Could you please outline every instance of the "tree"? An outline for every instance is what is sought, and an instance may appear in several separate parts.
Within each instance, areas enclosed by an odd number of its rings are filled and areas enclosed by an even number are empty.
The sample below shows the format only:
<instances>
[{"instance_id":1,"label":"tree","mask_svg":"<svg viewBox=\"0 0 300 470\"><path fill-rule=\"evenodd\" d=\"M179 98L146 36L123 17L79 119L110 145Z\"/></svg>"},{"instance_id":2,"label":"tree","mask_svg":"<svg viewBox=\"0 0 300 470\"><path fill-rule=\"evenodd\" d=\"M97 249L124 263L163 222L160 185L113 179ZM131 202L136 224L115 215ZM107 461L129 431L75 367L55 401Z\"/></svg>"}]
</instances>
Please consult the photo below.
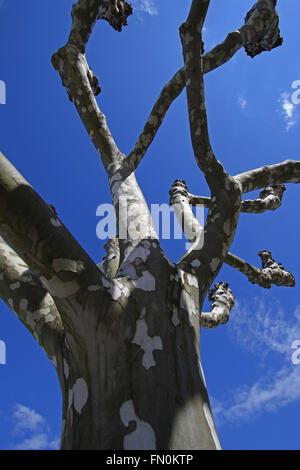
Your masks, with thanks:
<instances>
[{"instance_id":1,"label":"tree","mask_svg":"<svg viewBox=\"0 0 300 470\"><path fill-rule=\"evenodd\" d=\"M208 132L203 80L203 75L224 64L243 46L251 57L281 45L275 0L259 0L246 16L244 25L207 53L203 52L202 30L210 1L193 0L187 20L180 28L184 65L164 87L133 150L126 157L118 148L95 98L101 91L98 79L87 63L85 52L89 38L98 19L107 20L114 29L121 32L133 10L124 0L80 0L72 7L72 27L67 43L53 55L52 61L100 157L107 173L117 220L118 233L106 246L107 253L100 267L93 261L65 227L53 207L45 202L1 153L0 162L0 251L0 295L26 326L55 365L61 387L63 403L62 449L212 449L220 447L212 416L200 359L200 327L213 328L228 321L235 299L227 283L218 283L210 289L223 264L227 263L246 275L251 282L268 289L272 285L294 286L293 274L274 261L269 250L261 251L262 268L258 269L229 252L237 228L240 212L260 213L280 207L285 183L298 183L300 179L300 162L291 160L231 176L213 154ZM178 263L170 261L161 247L148 206L135 177L135 172L154 138L170 106L186 87L192 145L197 164L209 187L210 197L190 195L185 182L176 179L170 191L171 204L192 246ZM209 207L203 231L190 209L195 203ZM242 200L243 195L258 188L262 190L256 200ZM207 293L212 304L210 313L201 312Z\"/></svg>"}]
</instances>

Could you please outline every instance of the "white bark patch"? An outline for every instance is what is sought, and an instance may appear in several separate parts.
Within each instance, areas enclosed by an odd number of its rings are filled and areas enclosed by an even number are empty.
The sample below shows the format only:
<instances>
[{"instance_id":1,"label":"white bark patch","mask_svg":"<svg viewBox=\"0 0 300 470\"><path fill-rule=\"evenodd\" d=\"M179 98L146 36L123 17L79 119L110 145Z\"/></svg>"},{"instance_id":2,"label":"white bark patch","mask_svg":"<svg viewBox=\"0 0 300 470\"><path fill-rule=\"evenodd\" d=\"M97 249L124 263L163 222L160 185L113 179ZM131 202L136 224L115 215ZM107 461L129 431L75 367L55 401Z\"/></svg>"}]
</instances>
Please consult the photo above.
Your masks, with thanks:
<instances>
[{"instance_id":1,"label":"white bark patch","mask_svg":"<svg viewBox=\"0 0 300 470\"><path fill-rule=\"evenodd\" d=\"M80 414L88 399L88 389L86 381L82 378L78 378L75 383L73 387L73 397L74 407L78 414Z\"/></svg>"},{"instance_id":2,"label":"white bark patch","mask_svg":"<svg viewBox=\"0 0 300 470\"><path fill-rule=\"evenodd\" d=\"M222 449L221 446L215 427L213 420L208 404L205 402L203 406L203 408L204 414L210 430L211 434L217 450L221 450Z\"/></svg>"},{"instance_id":3,"label":"white bark patch","mask_svg":"<svg viewBox=\"0 0 300 470\"><path fill-rule=\"evenodd\" d=\"M173 310L172 321L175 327L179 325L180 323L180 321L178 317L178 309L174 304L173 306Z\"/></svg>"},{"instance_id":4,"label":"white bark patch","mask_svg":"<svg viewBox=\"0 0 300 470\"><path fill-rule=\"evenodd\" d=\"M83 263L80 261L73 260L60 258L61 259L55 259L53 262L53 267L54 271L58 273L62 271L70 271L76 273L81 272L84 268Z\"/></svg>"},{"instance_id":5,"label":"white bark patch","mask_svg":"<svg viewBox=\"0 0 300 470\"><path fill-rule=\"evenodd\" d=\"M89 286L88 287L88 291L92 291L91 292L100 290L101 288L101 286L99 285L91 285Z\"/></svg>"},{"instance_id":6,"label":"white bark patch","mask_svg":"<svg viewBox=\"0 0 300 470\"><path fill-rule=\"evenodd\" d=\"M47 279L41 275L40 279L45 288L53 295L59 298L65 298L72 295L77 292L80 288L77 282L75 281L64 281L60 280L57 276L53 276L51 279Z\"/></svg>"},{"instance_id":7,"label":"white bark patch","mask_svg":"<svg viewBox=\"0 0 300 470\"><path fill-rule=\"evenodd\" d=\"M69 376L69 367L67 362L64 358L63 360L63 364L64 374L66 378L67 380Z\"/></svg>"},{"instance_id":8,"label":"white bark patch","mask_svg":"<svg viewBox=\"0 0 300 470\"><path fill-rule=\"evenodd\" d=\"M142 259L142 261L146 262L147 259L150 254L150 250L147 248L142 246L138 246L132 250L132 247L128 247L125 251L125 258L127 262L133 262L138 258ZM127 255L127 251L130 251L129 255Z\"/></svg>"},{"instance_id":9,"label":"white bark patch","mask_svg":"<svg viewBox=\"0 0 300 470\"><path fill-rule=\"evenodd\" d=\"M62 226L61 222L56 218L51 218L50 220L51 224L55 227L59 227Z\"/></svg>"},{"instance_id":10,"label":"white bark patch","mask_svg":"<svg viewBox=\"0 0 300 470\"><path fill-rule=\"evenodd\" d=\"M195 316L198 314L198 310L190 294L184 290L182 290L180 298L180 307L186 311L189 315L190 320L192 325L193 325L193 316Z\"/></svg>"},{"instance_id":11,"label":"white bark patch","mask_svg":"<svg viewBox=\"0 0 300 470\"><path fill-rule=\"evenodd\" d=\"M57 318L51 314L51 309L49 305L38 309L34 311L28 310L28 301L26 298L22 298L19 303L19 309L26 314L26 324L34 331L38 322L42 317L45 323L50 322L55 320ZM44 300L51 305L55 304L48 293L47 296Z\"/></svg>"},{"instance_id":12,"label":"white bark patch","mask_svg":"<svg viewBox=\"0 0 300 470\"><path fill-rule=\"evenodd\" d=\"M135 280L132 280L133 285L137 288L146 291L154 291L156 286L156 284L155 279L153 275L147 271L142 272L142 276Z\"/></svg>"},{"instance_id":13,"label":"white bark patch","mask_svg":"<svg viewBox=\"0 0 300 470\"><path fill-rule=\"evenodd\" d=\"M231 233L230 224L231 226L230 221L231 220L227 219L224 224L223 226L223 230L226 235L229 236Z\"/></svg>"},{"instance_id":14,"label":"white bark patch","mask_svg":"<svg viewBox=\"0 0 300 470\"><path fill-rule=\"evenodd\" d=\"M210 264L210 267L213 273L215 271L220 261L219 258L213 258Z\"/></svg>"},{"instance_id":15,"label":"white bark patch","mask_svg":"<svg viewBox=\"0 0 300 470\"><path fill-rule=\"evenodd\" d=\"M21 285L19 281L15 281L17 282L10 284L10 286L9 286L11 290L13 290L18 289Z\"/></svg>"},{"instance_id":16,"label":"white bark patch","mask_svg":"<svg viewBox=\"0 0 300 470\"><path fill-rule=\"evenodd\" d=\"M112 298L116 301L120 298L122 294L122 290L121 286L118 281L114 280L108 280L105 278L103 278L102 281L104 287L107 288Z\"/></svg>"},{"instance_id":17,"label":"white bark patch","mask_svg":"<svg viewBox=\"0 0 300 470\"><path fill-rule=\"evenodd\" d=\"M190 274L187 274L187 280L189 285L198 288L198 282L196 277Z\"/></svg>"},{"instance_id":18,"label":"white bark patch","mask_svg":"<svg viewBox=\"0 0 300 470\"><path fill-rule=\"evenodd\" d=\"M69 391L68 398L68 411L71 407L72 403L73 403L75 409L78 414L81 414L82 410L86 403L88 399L88 389L86 381L82 378L78 378L75 382L73 386Z\"/></svg>"},{"instance_id":19,"label":"white bark patch","mask_svg":"<svg viewBox=\"0 0 300 470\"><path fill-rule=\"evenodd\" d=\"M133 339L133 343L139 345L143 349L144 353L142 361L142 365L148 370L152 367L156 365L153 356L153 350L162 350L163 348L162 342L160 336L155 336L151 338L148 334L148 327L144 318L137 321L135 337Z\"/></svg>"},{"instance_id":20,"label":"white bark patch","mask_svg":"<svg viewBox=\"0 0 300 470\"><path fill-rule=\"evenodd\" d=\"M129 423L133 421L136 423L136 429L132 432L128 434L124 437L123 444L124 450L156 450L156 437L153 429L150 424L146 422L139 419L136 415L132 400L128 400L121 405L120 412L120 417L122 422L124 426L128 427Z\"/></svg>"},{"instance_id":21,"label":"white bark patch","mask_svg":"<svg viewBox=\"0 0 300 470\"><path fill-rule=\"evenodd\" d=\"M22 263L22 262L18 256L14 256L14 254L7 244L1 243L0 248L0 253L5 259L7 266L14 270L16 274L20 276L27 271L28 271L28 266L24 263Z\"/></svg>"},{"instance_id":22,"label":"white bark patch","mask_svg":"<svg viewBox=\"0 0 300 470\"><path fill-rule=\"evenodd\" d=\"M191 262L191 266L197 268L195 267L199 267L201 264L200 260L196 259L195 259Z\"/></svg>"}]
</instances>

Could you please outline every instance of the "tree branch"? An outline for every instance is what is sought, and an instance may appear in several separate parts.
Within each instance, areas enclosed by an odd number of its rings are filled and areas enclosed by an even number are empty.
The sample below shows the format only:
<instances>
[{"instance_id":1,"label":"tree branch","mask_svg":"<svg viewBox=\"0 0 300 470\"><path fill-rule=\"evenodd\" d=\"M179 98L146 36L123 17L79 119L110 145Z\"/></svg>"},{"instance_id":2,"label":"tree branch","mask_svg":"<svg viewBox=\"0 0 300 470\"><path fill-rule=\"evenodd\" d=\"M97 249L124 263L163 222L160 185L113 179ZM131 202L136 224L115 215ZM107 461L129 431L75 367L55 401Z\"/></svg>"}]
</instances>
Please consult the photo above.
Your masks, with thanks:
<instances>
[{"instance_id":1,"label":"tree branch","mask_svg":"<svg viewBox=\"0 0 300 470\"><path fill-rule=\"evenodd\" d=\"M169 82L165 85L152 109L144 128L133 149L129 154L127 158L128 164L134 171L137 168L157 133L169 108L182 91L185 85L185 75L183 67L175 74Z\"/></svg>"},{"instance_id":2,"label":"tree branch","mask_svg":"<svg viewBox=\"0 0 300 470\"><path fill-rule=\"evenodd\" d=\"M38 279L24 262L6 243L0 235L0 296L5 302L14 312L43 348L50 359L58 355L62 344L63 328L60 316L53 299Z\"/></svg>"},{"instance_id":3,"label":"tree branch","mask_svg":"<svg viewBox=\"0 0 300 470\"><path fill-rule=\"evenodd\" d=\"M295 287L295 280L293 274L284 269L281 263L276 263L272 257L271 252L265 250L258 253L262 261L262 269L258 269L235 255L228 253L225 259L225 263L236 269L243 274L247 276L249 281L253 284L257 284L262 287L266 288L270 288L272 283L278 286Z\"/></svg>"},{"instance_id":4,"label":"tree branch","mask_svg":"<svg viewBox=\"0 0 300 470\"><path fill-rule=\"evenodd\" d=\"M270 186L279 185L283 183L300 183L300 161L290 160L286 160L282 162L274 165L265 166L242 173L235 176L236 181L240 184L243 193L245 193Z\"/></svg>"},{"instance_id":5,"label":"tree branch","mask_svg":"<svg viewBox=\"0 0 300 470\"><path fill-rule=\"evenodd\" d=\"M224 324L228 322L230 313L235 304L235 298L227 283L223 282L215 283L215 287L209 291L208 298L212 303L211 312L202 312L200 316L200 325L206 328L211 329L215 328L221 324Z\"/></svg>"},{"instance_id":6,"label":"tree branch","mask_svg":"<svg viewBox=\"0 0 300 470\"><path fill-rule=\"evenodd\" d=\"M114 29L121 31L123 25L127 25L127 17L131 14L132 10L125 0L80 0L72 7L72 26L68 41L66 45L58 50L52 57L52 63L54 67L60 75L64 86L66 87L70 100L74 103L78 113L95 147L101 156L104 167L108 172L111 164L117 165L125 158L119 150L113 139L107 124L105 116L100 110L94 96L100 93L99 81L90 68L86 60L85 53L86 46L97 19L107 19Z\"/></svg>"},{"instance_id":7,"label":"tree branch","mask_svg":"<svg viewBox=\"0 0 300 470\"><path fill-rule=\"evenodd\" d=\"M217 273L221 267L231 244L235 228L232 224L236 224L238 219L239 210L234 201L229 201L226 192L223 193L223 206L212 198L211 204L204 228L199 224L192 211L189 201L189 195L186 185L184 181L177 180L173 183L170 193L170 203L172 206L185 235L192 244L191 248L181 259L177 264L180 268L190 272L195 275L201 280L202 292L202 296L205 295L208 288L212 283ZM221 201L222 197L221 192L219 197L214 199ZM236 216L232 216L232 211L236 211Z\"/></svg>"},{"instance_id":8,"label":"tree branch","mask_svg":"<svg viewBox=\"0 0 300 470\"><path fill-rule=\"evenodd\" d=\"M254 200L243 200L242 205L241 212L256 214L262 213L269 210L275 210L279 208L281 204L283 193L286 189L285 186L280 184L280 185L269 186L261 191L258 198Z\"/></svg>"},{"instance_id":9,"label":"tree branch","mask_svg":"<svg viewBox=\"0 0 300 470\"><path fill-rule=\"evenodd\" d=\"M97 18L109 19L110 24L120 32L123 25L127 24L127 17L132 11L130 6L122 0L118 1L97 0L79 0L72 10L72 29L67 44L56 52L52 59L55 69L60 73L63 84L67 89L70 98L74 103L81 119L102 159L104 167L108 174L111 194L117 221L120 252L120 271L125 275L126 270L125 261L130 256L130 265L135 261L134 251L142 240L149 238L158 239L149 210L135 177L124 156L119 150L112 137L103 114L100 110L94 97L100 92L98 80L92 72L88 65L84 54L87 43ZM115 22L116 15L119 22Z\"/></svg>"},{"instance_id":10,"label":"tree branch","mask_svg":"<svg viewBox=\"0 0 300 470\"><path fill-rule=\"evenodd\" d=\"M286 189L285 186L280 184L280 185L269 186L263 189L260 193L259 197L254 200L246 200L242 201L241 206L241 212L246 213L259 214L269 210L275 210L279 208L281 204L283 193ZM205 207L210 207L211 199L207 197L199 196L189 193L188 194L189 204L193 206L203 205Z\"/></svg>"},{"instance_id":11,"label":"tree branch","mask_svg":"<svg viewBox=\"0 0 300 470\"><path fill-rule=\"evenodd\" d=\"M256 49L262 51L271 49L280 45L282 40L278 38L279 34L278 23L278 15L271 5L271 11L269 4L267 6L265 0L261 1L256 4L255 15L253 9L246 16L247 20L245 24L239 29L228 34L224 41L216 46L210 51L203 56L203 75L221 66L230 60L235 54L239 50L245 45L248 52ZM153 108L141 134L138 139L133 149L128 156L131 168L136 169L156 135L171 104L180 94L184 88L186 83L185 71L182 67L171 79L162 90ZM271 45L266 46L273 36L269 32L272 31L275 38ZM265 34L268 40L263 40ZM256 44L255 48L252 44Z\"/></svg>"},{"instance_id":12,"label":"tree branch","mask_svg":"<svg viewBox=\"0 0 300 470\"><path fill-rule=\"evenodd\" d=\"M209 2L198 2L194 1L192 5L188 19L180 28L180 33L183 50L190 129L192 144L196 162L203 173L211 192L211 199L212 203L205 223L202 247L197 246L192 248L178 264L181 269L190 270L194 269L203 284L203 293L210 286L222 265L224 258L232 243L236 228L240 211L241 193L238 184L224 169L222 165L216 158L212 150L208 133L203 77L202 54L202 27Z\"/></svg>"}]
</instances>

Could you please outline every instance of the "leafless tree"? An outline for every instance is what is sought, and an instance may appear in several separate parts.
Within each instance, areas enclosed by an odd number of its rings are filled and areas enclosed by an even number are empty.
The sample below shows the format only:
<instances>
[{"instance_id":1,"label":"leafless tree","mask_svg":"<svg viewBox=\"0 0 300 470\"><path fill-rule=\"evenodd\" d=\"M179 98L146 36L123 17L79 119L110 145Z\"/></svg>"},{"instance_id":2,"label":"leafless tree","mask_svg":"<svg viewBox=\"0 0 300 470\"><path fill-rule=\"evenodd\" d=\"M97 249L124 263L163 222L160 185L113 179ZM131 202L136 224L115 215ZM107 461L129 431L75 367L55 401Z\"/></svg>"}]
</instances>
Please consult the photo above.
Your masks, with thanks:
<instances>
[{"instance_id":1,"label":"leafless tree","mask_svg":"<svg viewBox=\"0 0 300 470\"><path fill-rule=\"evenodd\" d=\"M180 28L184 65L162 89L142 132L131 152L125 157L115 142L95 98L101 92L98 80L88 65L85 55L88 40L98 19L107 20L115 30L121 31L133 9L125 0L79 0L72 7L72 26L67 43L53 55L52 61L100 157L107 173L117 220L118 234L106 244L106 255L100 266L94 262L64 226L53 207L45 202L4 156L0 156L0 295L32 334L56 367L63 399L61 449L214 449L220 447L212 416L200 358L200 327L213 328L228 321L235 299L226 281L211 285L225 262L247 276L250 282L268 289L272 284L294 286L293 274L274 261L269 251L261 251L262 268L257 268L229 252L241 212L259 213L280 207L285 183L300 183L300 162L291 160L233 175L228 174L214 154L208 134L203 75L224 64L243 46L250 57L281 45L276 0L259 0L246 16L244 24L206 54L203 50L202 31L210 0L193 0L187 19ZM135 177L135 173L157 132L170 106L186 87L191 138L195 159L209 187L210 198L190 194L184 181L176 180L170 191L171 203L192 246L177 264L169 260L160 245L148 207ZM198 224L190 207L201 203L209 209L204 228ZM242 200L245 193L260 189L261 193L256 200ZM212 304L210 312L201 312L207 293ZM126 237L119 236L124 227L128 228Z\"/></svg>"}]
</instances>

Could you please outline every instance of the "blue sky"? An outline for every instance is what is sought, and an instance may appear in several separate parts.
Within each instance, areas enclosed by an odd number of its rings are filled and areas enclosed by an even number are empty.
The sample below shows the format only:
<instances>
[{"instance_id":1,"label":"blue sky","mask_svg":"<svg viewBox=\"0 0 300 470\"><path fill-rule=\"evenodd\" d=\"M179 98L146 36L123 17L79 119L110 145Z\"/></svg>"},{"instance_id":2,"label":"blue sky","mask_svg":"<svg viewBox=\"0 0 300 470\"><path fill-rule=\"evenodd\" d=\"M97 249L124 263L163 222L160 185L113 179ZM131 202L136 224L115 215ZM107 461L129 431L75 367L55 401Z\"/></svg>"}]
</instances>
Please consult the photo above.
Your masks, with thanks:
<instances>
[{"instance_id":1,"label":"blue sky","mask_svg":"<svg viewBox=\"0 0 300 470\"><path fill-rule=\"evenodd\" d=\"M276 211L259 215L242 214L231 251L256 266L259 262L258 251L268 249L296 278L296 288L273 288L267 291L252 285L239 273L227 266L223 267L217 279L229 282L237 301L228 324L213 331L201 331L201 356L221 444L224 449L299 449L300 383L300 366L292 363L293 341L300 340L299 249L299 188L291 183L284 195L282 207ZM0 104L0 149L48 203L55 205L59 216L95 261L102 260L104 242L96 237L96 210L100 203L110 203L107 180L96 153L50 62L51 56L66 40L70 25L71 0L0 0L0 78L6 85L6 104ZM280 27L284 42L283 46L252 60L241 49L229 63L205 76L209 131L215 153L227 170L233 174L289 158L299 159L300 106L293 102L293 82L300 80L299 37L299 0L279 0ZM98 76L103 90L98 99L116 141L125 154L131 150L162 87L183 64L178 28L187 16L189 3L178 0L137 0L132 2L136 14L128 19L129 25L120 35L103 22L98 22L88 47L87 59ZM0 449L57 449L60 434L61 404L59 385L53 366L31 336L10 310L0 301L0 340L6 343L6 364L0 364ZM137 172L137 178L149 203L167 203L170 186L175 179L185 179L192 193L208 195L207 187L193 157L189 134L185 93L181 94L169 111L155 141ZM212 0L204 32L206 51L223 40L227 34L242 25L244 16L253 4L253 0ZM177 261L184 252L184 240L161 240L170 259Z\"/></svg>"}]
</instances>

